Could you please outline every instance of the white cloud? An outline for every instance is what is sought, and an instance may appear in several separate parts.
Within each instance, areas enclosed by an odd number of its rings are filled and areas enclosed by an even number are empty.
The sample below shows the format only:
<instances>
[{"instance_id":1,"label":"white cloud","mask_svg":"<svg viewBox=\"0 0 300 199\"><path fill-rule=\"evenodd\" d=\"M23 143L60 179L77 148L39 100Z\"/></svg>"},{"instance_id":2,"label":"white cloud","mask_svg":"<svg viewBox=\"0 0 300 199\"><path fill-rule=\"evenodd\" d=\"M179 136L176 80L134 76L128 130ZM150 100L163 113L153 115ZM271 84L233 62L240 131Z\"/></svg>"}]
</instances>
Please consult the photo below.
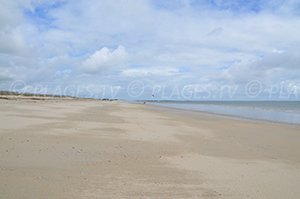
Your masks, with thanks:
<instances>
[{"instance_id":1,"label":"white cloud","mask_svg":"<svg viewBox=\"0 0 300 199\"><path fill-rule=\"evenodd\" d=\"M122 70L122 75L126 76L127 77L143 77L160 76L165 76L163 77L169 76L173 76L178 74L179 72L179 70L175 68L165 67L148 67L146 68L141 68L127 69L123 71Z\"/></svg>"},{"instance_id":2,"label":"white cloud","mask_svg":"<svg viewBox=\"0 0 300 199\"><path fill-rule=\"evenodd\" d=\"M110 49L106 47L104 47L90 55L82 64L82 68L84 71L91 72L97 72L101 70L108 70L112 68L119 68L123 66L124 66L126 60L128 55L124 46L119 45L116 49Z\"/></svg>"},{"instance_id":3,"label":"white cloud","mask_svg":"<svg viewBox=\"0 0 300 199\"><path fill-rule=\"evenodd\" d=\"M295 50L284 52L273 52L265 55L260 59L236 64L231 67L226 71L229 73L232 80L236 80L238 82L244 82L249 81L254 79L258 79L265 82L274 83L289 79L297 79L297 77L300 82L299 76L300 72L300 56L299 51Z\"/></svg>"},{"instance_id":4,"label":"white cloud","mask_svg":"<svg viewBox=\"0 0 300 199\"><path fill-rule=\"evenodd\" d=\"M8 31L1 31L0 34L0 53L10 54L14 54L18 55L25 52L26 48L26 45L23 37L19 30L10 30Z\"/></svg>"},{"instance_id":5,"label":"white cloud","mask_svg":"<svg viewBox=\"0 0 300 199\"><path fill-rule=\"evenodd\" d=\"M35 83L51 81L55 84L67 84L71 83L82 84L118 84L125 85L132 79L146 79L151 82L163 84L218 84L243 84L247 81L254 78L263 80L268 85L287 80L295 82L300 81L299 74L300 31L299 2L295 0L282 1L276 0L261 2L259 6L261 10L257 12L247 11L245 5L237 12L229 7L233 4L237 10L236 1L227 1L225 4L218 0L217 8L202 1L169 1L165 3L152 0L125 1L121 0L112 1L108 0L88 0L67 1L56 0L49 2L30 0L13 0L0 2L0 72L1 79L20 79Z\"/></svg>"},{"instance_id":6,"label":"white cloud","mask_svg":"<svg viewBox=\"0 0 300 199\"><path fill-rule=\"evenodd\" d=\"M9 54L15 54L19 55L19 54L24 52L26 48L26 43L21 26L25 22L21 12L20 13L21 9L19 5L18 7L18 2L12 1L1 1L0 6L0 53ZM27 4L26 1L19 1L24 4L24 8Z\"/></svg>"}]
</instances>

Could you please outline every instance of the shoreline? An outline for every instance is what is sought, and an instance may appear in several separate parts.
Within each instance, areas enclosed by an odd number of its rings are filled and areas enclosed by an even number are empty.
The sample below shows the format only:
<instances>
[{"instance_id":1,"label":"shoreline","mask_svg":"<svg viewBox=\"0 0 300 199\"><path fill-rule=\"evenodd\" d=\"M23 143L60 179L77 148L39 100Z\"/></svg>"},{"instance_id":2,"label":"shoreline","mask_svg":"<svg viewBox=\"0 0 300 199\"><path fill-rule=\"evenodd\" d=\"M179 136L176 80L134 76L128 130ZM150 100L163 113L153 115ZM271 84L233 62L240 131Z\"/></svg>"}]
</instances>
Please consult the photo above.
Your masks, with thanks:
<instances>
[{"instance_id":1,"label":"shoreline","mask_svg":"<svg viewBox=\"0 0 300 199\"><path fill-rule=\"evenodd\" d=\"M273 124L272 123L276 124L289 125L296 126L300 127L300 124L296 123L292 123L277 121L273 120L261 119L257 118L257 119L251 117L236 115L225 114L212 112L208 111L200 110L187 109L174 107L170 107L158 105L152 104L146 104L146 105L163 108L170 109L175 109L179 111L195 112L199 112L199 113L211 115L227 118L241 120L258 122L267 123ZM142 105L144 105L143 103Z\"/></svg>"},{"instance_id":2,"label":"shoreline","mask_svg":"<svg viewBox=\"0 0 300 199\"><path fill-rule=\"evenodd\" d=\"M140 104L133 104L119 101L115 102L92 100L56 100L0 100L0 156L0 195L6 198L122 198L210 198L214 199L223 198L300 198L300 162L299 151L300 127L287 124L272 123L225 117L213 114Z\"/></svg>"}]
</instances>

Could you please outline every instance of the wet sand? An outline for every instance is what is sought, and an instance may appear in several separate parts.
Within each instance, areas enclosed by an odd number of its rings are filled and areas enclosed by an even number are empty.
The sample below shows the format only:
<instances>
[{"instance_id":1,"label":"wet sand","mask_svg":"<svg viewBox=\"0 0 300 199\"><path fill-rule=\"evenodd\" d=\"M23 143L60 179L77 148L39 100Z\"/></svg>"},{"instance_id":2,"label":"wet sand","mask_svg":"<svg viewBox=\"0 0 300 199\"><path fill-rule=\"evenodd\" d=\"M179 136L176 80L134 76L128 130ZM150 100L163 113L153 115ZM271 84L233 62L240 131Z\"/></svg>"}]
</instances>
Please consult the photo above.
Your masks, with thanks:
<instances>
[{"instance_id":1,"label":"wet sand","mask_svg":"<svg viewBox=\"0 0 300 199\"><path fill-rule=\"evenodd\" d=\"M45 100L19 99L9 100L1 99L0 107L0 198L274 198L300 198L300 127L295 125L289 125L229 118L198 112L193 112L120 102L107 102L92 100L59 99Z\"/></svg>"}]
</instances>

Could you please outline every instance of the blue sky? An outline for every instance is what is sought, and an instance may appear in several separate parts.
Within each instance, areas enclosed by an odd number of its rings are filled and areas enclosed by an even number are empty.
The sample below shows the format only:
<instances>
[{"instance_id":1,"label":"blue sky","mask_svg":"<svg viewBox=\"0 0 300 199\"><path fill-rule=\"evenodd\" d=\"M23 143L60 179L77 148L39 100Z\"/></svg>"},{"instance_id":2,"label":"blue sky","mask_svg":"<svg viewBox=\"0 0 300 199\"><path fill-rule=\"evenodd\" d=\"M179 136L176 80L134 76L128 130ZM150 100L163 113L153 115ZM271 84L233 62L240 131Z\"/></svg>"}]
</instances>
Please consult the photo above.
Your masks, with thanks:
<instances>
[{"instance_id":1,"label":"blue sky","mask_svg":"<svg viewBox=\"0 0 300 199\"><path fill-rule=\"evenodd\" d=\"M248 99L300 100L300 2L293 0L273 0L269 1L255 0L167 0L163 1L153 0L138 0L134 1L118 0L80 0L76 1L66 0L40 1L36 0L14 0L0 2L0 90L17 90L23 92L35 92L77 95L91 97L115 97L127 99L148 99L154 94L157 99L215 100L230 99Z\"/></svg>"}]
</instances>

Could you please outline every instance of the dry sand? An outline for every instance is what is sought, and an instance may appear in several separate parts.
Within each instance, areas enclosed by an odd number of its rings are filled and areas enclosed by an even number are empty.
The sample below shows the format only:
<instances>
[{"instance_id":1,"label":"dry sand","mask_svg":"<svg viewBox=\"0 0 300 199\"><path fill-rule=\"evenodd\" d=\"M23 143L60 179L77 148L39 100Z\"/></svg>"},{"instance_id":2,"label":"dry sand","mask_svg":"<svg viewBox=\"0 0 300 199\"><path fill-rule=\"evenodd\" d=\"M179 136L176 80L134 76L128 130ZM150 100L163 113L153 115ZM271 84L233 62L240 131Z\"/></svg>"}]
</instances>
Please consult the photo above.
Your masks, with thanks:
<instances>
[{"instance_id":1,"label":"dry sand","mask_svg":"<svg viewBox=\"0 0 300 199\"><path fill-rule=\"evenodd\" d=\"M0 198L20 198L24 199L47 198L182 198L286 198L300 198L300 126L234 119L207 114L118 102L104 102L93 100L47 100L41 101L24 99L22 100L0 100Z\"/></svg>"}]
</instances>

